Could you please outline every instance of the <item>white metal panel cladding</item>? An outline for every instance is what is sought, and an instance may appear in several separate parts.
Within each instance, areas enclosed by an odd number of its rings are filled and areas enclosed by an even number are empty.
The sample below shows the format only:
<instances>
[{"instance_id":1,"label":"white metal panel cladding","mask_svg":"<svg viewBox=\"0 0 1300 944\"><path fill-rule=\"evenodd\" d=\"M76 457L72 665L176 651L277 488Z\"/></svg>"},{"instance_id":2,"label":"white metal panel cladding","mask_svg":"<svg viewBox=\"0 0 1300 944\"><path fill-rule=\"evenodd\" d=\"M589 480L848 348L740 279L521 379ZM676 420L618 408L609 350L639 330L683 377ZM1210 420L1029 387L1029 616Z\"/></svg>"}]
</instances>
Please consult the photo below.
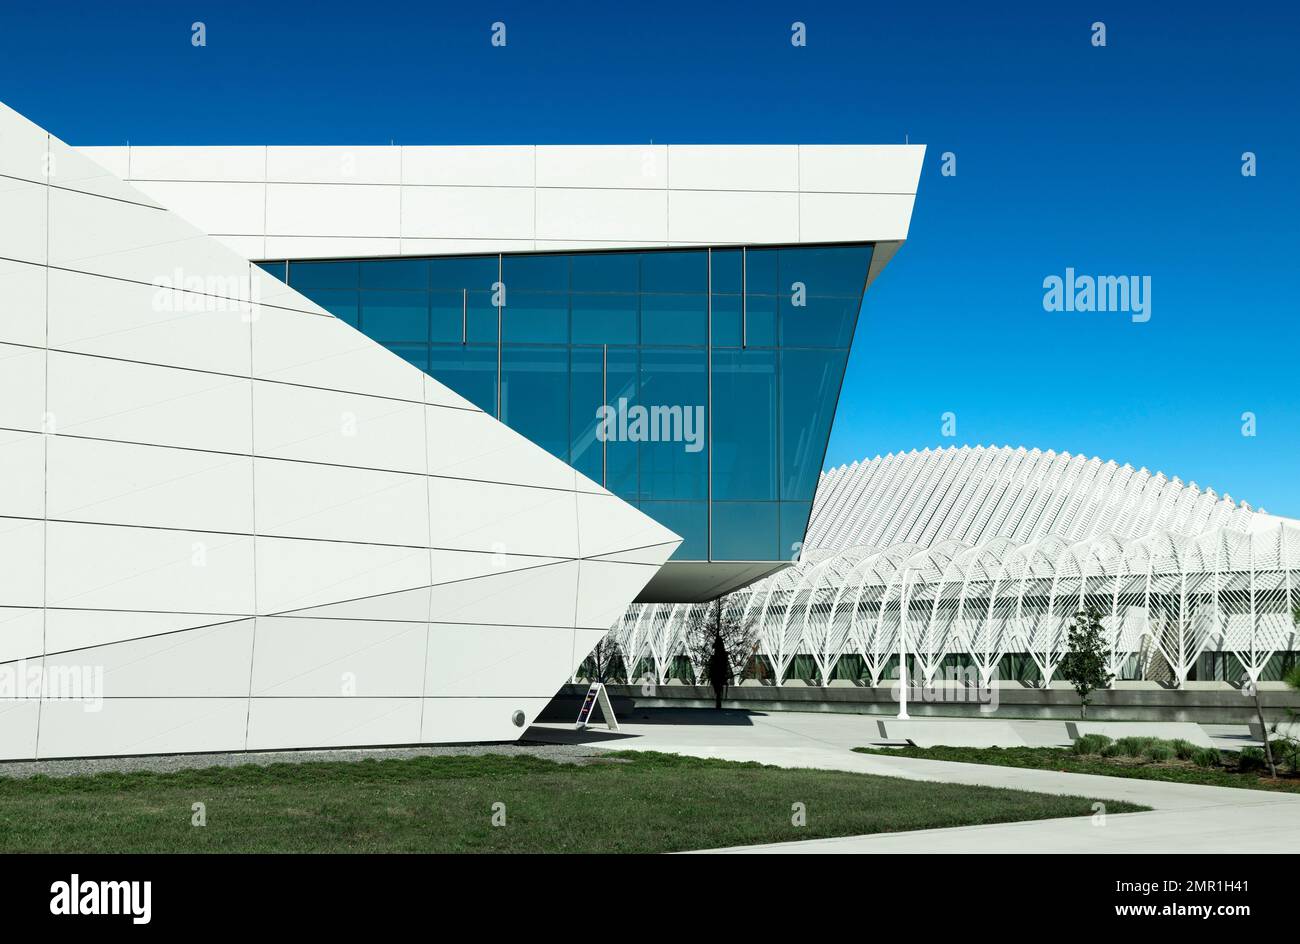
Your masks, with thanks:
<instances>
[{"instance_id":1,"label":"white metal panel cladding","mask_svg":"<svg viewBox=\"0 0 1300 944\"><path fill-rule=\"evenodd\" d=\"M1236 655L1247 677L1257 681L1272 656L1300 648L1292 613L1300 601L1300 522L1276 518L1176 480L1093 459L1033 450L966 447L888 456L823 473L809 529L810 548L792 568L727 597L728 610L757 620L760 654L770 660L775 678L784 678L796 654L812 658L817 682L828 684L841 657L857 655L872 685L880 684L897 653L900 630L922 683L934 683L955 656L988 683L1005 655L1019 654L1031 659L1041 680L1050 684L1063 657L1071 616L1086 605L1102 611L1115 675L1136 659L1138 672L1183 683L1204 652ZM689 611L686 605L634 605L612 632L629 667L646 669L662 684L673 673ZM886 543L852 543L864 534Z\"/></svg>"},{"instance_id":2,"label":"white metal panel cladding","mask_svg":"<svg viewBox=\"0 0 1300 944\"><path fill-rule=\"evenodd\" d=\"M0 279L0 758L20 758L515 739L601 635L680 542L671 532L43 131L0 104Z\"/></svg>"},{"instance_id":3,"label":"white metal panel cladding","mask_svg":"<svg viewBox=\"0 0 1300 944\"><path fill-rule=\"evenodd\" d=\"M135 187L248 258L263 259L486 253L521 251L735 244L846 242L898 243L906 239L925 149L922 145L571 145L478 147L86 147L82 153L104 164L120 168Z\"/></svg>"}]
</instances>

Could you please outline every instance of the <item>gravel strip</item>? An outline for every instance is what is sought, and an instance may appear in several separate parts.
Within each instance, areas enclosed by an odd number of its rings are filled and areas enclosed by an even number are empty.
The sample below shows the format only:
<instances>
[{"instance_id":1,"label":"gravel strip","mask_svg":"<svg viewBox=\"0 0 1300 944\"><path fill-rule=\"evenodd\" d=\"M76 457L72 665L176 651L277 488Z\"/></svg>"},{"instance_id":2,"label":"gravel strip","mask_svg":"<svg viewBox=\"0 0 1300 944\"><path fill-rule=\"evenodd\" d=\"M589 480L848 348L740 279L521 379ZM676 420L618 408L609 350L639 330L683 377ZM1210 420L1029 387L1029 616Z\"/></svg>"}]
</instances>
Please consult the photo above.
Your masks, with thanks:
<instances>
[{"instance_id":1,"label":"gravel strip","mask_svg":"<svg viewBox=\"0 0 1300 944\"><path fill-rule=\"evenodd\" d=\"M506 744L479 744L412 747L186 754L0 762L0 777L25 778L40 775L55 777L85 776L108 772L125 773L140 771L162 772L247 765L267 766L278 763L342 762L448 756L473 756L489 754L536 757L561 763L585 764L605 752L600 748L585 745L547 744L526 741Z\"/></svg>"}]
</instances>

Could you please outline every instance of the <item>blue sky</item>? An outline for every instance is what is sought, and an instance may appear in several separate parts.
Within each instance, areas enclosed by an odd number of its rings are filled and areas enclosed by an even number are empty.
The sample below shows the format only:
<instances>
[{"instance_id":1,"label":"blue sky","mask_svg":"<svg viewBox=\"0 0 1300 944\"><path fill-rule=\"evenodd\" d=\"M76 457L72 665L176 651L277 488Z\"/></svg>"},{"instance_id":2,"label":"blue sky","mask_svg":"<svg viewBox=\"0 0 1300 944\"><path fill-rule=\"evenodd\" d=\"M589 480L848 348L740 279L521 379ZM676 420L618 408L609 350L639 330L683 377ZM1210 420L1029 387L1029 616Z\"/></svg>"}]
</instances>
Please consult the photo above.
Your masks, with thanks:
<instances>
[{"instance_id":1,"label":"blue sky","mask_svg":"<svg viewBox=\"0 0 1300 944\"><path fill-rule=\"evenodd\" d=\"M923 143L929 145L909 241L868 294L828 455L828 466L899 449L954 444L1011 444L1094 454L1195 481L1280 514L1300 516L1300 385L1297 380L1300 189L1295 101L1300 88L1300 12L1283 4L957 3L536 4L275 3L203 0L187 3L8 5L0 13L0 99L73 144L577 143L678 142ZM1151 276L1152 319L1136 325L1125 315L1044 312L1042 280L1069 267L1081 273ZM808 46L790 46L790 23L807 24ZM495 19L508 25L504 50L488 43ZM190 23L207 24L208 46L191 46ZM1257 154L1258 177L1241 176L1243 151ZM1092 47L1090 23L1107 26L1107 47ZM957 154L956 177L938 172L944 151ZM956 413L957 437L941 436L943 413ZM1240 434L1246 411L1256 414L1257 435Z\"/></svg>"}]
</instances>

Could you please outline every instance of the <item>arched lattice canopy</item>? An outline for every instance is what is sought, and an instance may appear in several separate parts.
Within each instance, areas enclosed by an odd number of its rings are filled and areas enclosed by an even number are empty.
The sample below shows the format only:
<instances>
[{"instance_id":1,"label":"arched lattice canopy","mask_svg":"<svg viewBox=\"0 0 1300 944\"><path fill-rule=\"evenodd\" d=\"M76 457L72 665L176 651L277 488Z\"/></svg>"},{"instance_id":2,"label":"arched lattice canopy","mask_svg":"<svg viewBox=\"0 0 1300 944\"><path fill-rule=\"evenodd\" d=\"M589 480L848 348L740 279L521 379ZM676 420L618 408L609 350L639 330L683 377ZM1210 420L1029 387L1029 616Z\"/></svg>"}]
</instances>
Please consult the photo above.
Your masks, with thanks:
<instances>
[{"instance_id":1,"label":"arched lattice canopy","mask_svg":"<svg viewBox=\"0 0 1300 944\"><path fill-rule=\"evenodd\" d=\"M866 677L878 685L898 651L899 633L926 681L955 660L976 667L986 680L1012 655L1039 680L1051 681L1068 646L1068 628L1077 612L1088 608L1101 614L1113 672L1184 681L1206 653L1232 655L1246 677L1257 679L1276 654L1300 649L1292 613L1300 603L1300 527L1282 521L1252 532L1224 527L1193 535L1166 529L1127 539L1112 533L1071 538L1050 533L1025 542L999 535L976 545L948 537L928 546L906 542L883 548L864 546L809 552L799 563L726 599L727 613L755 623L759 648L780 680L800 655L811 658L815 680L827 685L844 656L858 657ZM649 666L662 682L681 649L689 605L634 605L613 632L629 668ZM1186 506L1170 519L1187 519Z\"/></svg>"}]
</instances>

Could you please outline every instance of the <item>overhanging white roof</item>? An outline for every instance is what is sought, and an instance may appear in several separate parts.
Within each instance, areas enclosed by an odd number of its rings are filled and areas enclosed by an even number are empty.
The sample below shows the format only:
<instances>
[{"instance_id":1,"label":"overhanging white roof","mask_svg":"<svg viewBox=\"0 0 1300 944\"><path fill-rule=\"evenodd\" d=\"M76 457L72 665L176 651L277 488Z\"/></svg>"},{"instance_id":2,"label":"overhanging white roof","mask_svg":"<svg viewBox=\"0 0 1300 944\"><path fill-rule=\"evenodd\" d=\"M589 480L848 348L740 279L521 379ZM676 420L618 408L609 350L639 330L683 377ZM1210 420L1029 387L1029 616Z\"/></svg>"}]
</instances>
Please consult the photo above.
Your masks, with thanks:
<instances>
[{"instance_id":1,"label":"overhanging white roof","mask_svg":"<svg viewBox=\"0 0 1300 944\"><path fill-rule=\"evenodd\" d=\"M725 145L403 146L84 147L83 152L166 207L251 259L352 257L735 244L789 244L829 242L882 242L872 277L907 235L925 149L923 145Z\"/></svg>"}]
</instances>

